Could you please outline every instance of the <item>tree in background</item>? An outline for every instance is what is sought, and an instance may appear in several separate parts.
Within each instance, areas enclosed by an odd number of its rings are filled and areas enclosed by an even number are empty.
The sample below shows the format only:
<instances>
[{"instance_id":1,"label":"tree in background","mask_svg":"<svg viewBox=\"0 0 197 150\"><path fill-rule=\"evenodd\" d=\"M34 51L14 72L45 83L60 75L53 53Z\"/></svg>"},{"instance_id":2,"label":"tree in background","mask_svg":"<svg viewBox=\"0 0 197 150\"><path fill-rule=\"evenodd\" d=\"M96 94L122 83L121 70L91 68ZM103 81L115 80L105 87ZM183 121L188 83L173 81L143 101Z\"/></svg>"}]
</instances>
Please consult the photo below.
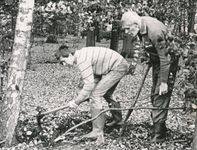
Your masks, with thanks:
<instances>
[{"instance_id":1,"label":"tree in background","mask_svg":"<svg viewBox=\"0 0 197 150\"><path fill-rule=\"evenodd\" d=\"M64 22L64 26L66 24L65 22L69 20L69 16L74 12L72 11L69 3L65 1L59 1L58 3L50 1L46 4L42 6L38 5L40 4L38 3L35 8L35 12L34 19L35 17L34 28L34 32L39 35L40 33L45 35L48 34L49 34L48 38L46 42L51 43L57 43L57 34L61 32L62 34L66 31L64 30L60 31L60 27Z\"/></svg>"},{"instance_id":2,"label":"tree in background","mask_svg":"<svg viewBox=\"0 0 197 150\"><path fill-rule=\"evenodd\" d=\"M195 23L195 17L197 9L197 2L193 0L189 0L188 3L189 5L187 10L188 14L188 24L187 29L188 27L188 33L195 33L194 27Z\"/></svg>"},{"instance_id":3,"label":"tree in background","mask_svg":"<svg viewBox=\"0 0 197 150\"><path fill-rule=\"evenodd\" d=\"M156 0L148 0L147 3L148 3L148 7L143 7L142 5L143 12L145 12L149 15L153 17L155 17L162 22L167 25L173 25L173 30L176 35L181 35L181 34L185 35L186 34L193 33L194 31L194 23L197 6L197 2L194 0L171 0L167 1L161 0L154 1Z\"/></svg>"},{"instance_id":4,"label":"tree in background","mask_svg":"<svg viewBox=\"0 0 197 150\"><path fill-rule=\"evenodd\" d=\"M1 47L2 52L1 55L1 59L2 59L6 58L4 56L5 52L7 52L12 51L12 50L14 35L16 21L16 17L18 12L18 2L15 0L4 0L0 2L0 36L1 36L0 39L2 44Z\"/></svg>"}]
</instances>

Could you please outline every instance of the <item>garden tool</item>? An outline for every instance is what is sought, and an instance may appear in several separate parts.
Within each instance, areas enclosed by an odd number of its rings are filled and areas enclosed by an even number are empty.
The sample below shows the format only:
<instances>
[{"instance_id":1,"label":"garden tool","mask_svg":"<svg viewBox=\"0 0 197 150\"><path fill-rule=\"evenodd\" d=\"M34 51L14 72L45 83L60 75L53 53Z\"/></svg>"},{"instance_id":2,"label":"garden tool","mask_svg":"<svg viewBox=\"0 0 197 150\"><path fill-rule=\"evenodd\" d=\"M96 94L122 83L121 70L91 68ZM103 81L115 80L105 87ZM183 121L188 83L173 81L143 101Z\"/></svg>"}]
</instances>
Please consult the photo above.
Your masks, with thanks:
<instances>
[{"instance_id":1,"label":"garden tool","mask_svg":"<svg viewBox=\"0 0 197 150\"><path fill-rule=\"evenodd\" d=\"M137 101L141 91L144 83L147 75L150 69L151 65L150 63L149 63L145 73L143 77L142 81L139 88L134 100L134 102L131 107L134 107ZM124 121L124 123L120 133L120 137L123 133L126 125L126 122L129 118L133 110L134 109L130 109L129 111L128 109L128 112Z\"/></svg>"},{"instance_id":2,"label":"garden tool","mask_svg":"<svg viewBox=\"0 0 197 150\"><path fill-rule=\"evenodd\" d=\"M64 105L66 106L59 107L43 113L41 113L41 111L36 115L38 126L41 130L42 129L41 124L41 119L46 115L51 114L49 113L54 113L54 112L70 107L68 105Z\"/></svg>"},{"instance_id":3,"label":"garden tool","mask_svg":"<svg viewBox=\"0 0 197 150\"><path fill-rule=\"evenodd\" d=\"M41 129L41 119L46 115L47 115L51 113L55 113L54 112L70 107L68 105L64 105L66 106L59 107L46 112L45 112L41 114L41 110L36 116L38 125ZM87 99L84 101L89 101L89 99Z\"/></svg>"}]
</instances>

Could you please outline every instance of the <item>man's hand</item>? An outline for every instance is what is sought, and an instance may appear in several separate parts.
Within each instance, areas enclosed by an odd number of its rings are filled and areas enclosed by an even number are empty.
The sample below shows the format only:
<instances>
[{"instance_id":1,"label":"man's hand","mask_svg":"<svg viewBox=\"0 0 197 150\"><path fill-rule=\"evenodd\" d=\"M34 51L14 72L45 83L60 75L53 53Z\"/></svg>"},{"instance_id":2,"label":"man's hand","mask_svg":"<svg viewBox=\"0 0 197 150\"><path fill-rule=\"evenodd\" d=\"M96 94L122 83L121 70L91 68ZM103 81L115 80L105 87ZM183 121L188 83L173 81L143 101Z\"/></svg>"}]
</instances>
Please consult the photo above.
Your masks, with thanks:
<instances>
[{"instance_id":1,"label":"man's hand","mask_svg":"<svg viewBox=\"0 0 197 150\"><path fill-rule=\"evenodd\" d=\"M134 74L135 70L136 67L134 65L130 65L129 67L129 71L128 74L129 72L132 76Z\"/></svg>"},{"instance_id":2,"label":"man's hand","mask_svg":"<svg viewBox=\"0 0 197 150\"><path fill-rule=\"evenodd\" d=\"M150 62L150 58L148 54L147 55L147 51L146 53L145 50L141 52L140 57L140 62L143 64L149 64Z\"/></svg>"},{"instance_id":3,"label":"man's hand","mask_svg":"<svg viewBox=\"0 0 197 150\"><path fill-rule=\"evenodd\" d=\"M80 79L78 86L81 90L82 89L84 85L84 82L81 80Z\"/></svg>"},{"instance_id":4,"label":"man's hand","mask_svg":"<svg viewBox=\"0 0 197 150\"><path fill-rule=\"evenodd\" d=\"M167 93L168 91L168 87L167 83L165 83L161 82L161 84L159 88L159 95L162 95Z\"/></svg>"},{"instance_id":5,"label":"man's hand","mask_svg":"<svg viewBox=\"0 0 197 150\"><path fill-rule=\"evenodd\" d=\"M72 101L70 101L67 105L71 108L77 108L78 106L73 99Z\"/></svg>"}]
</instances>

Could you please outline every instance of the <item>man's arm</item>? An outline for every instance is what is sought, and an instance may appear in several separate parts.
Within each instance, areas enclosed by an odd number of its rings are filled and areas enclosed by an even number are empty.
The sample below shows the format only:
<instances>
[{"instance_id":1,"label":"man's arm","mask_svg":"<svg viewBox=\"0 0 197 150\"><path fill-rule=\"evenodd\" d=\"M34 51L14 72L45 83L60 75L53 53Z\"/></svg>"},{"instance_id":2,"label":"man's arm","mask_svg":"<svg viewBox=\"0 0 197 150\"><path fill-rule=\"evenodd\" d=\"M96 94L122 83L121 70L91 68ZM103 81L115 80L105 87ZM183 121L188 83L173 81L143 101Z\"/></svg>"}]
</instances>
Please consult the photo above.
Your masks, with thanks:
<instances>
[{"instance_id":1,"label":"man's arm","mask_svg":"<svg viewBox=\"0 0 197 150\"><path fill-rule=\"evenodd\" d=\"M161 78L161 82L166 83L167 83L168 79L169 72L170 68L170 56L168 55L167 46L165 39L163 34L157 34L155 37L154 35L152 40L154 40L155 47L157 51L160 61L160 70Z\"/></svg>"},{"instance_id":2,"label":"man's arm","mask_svg":"<svg viewBox=\"0 0 197 150\"><path fill-rule=\"evenodd\" d=\"M75 100L75 103L79 105L79 104L83 102L88 98L90 93L91 93L94 88L94 76L92 66L90 63L84 62L80 64L78 65L80 66L78 66L81 72L81 76L84 83L84 85L81 91L80 92L80 93Z\"/></svg>"},{"instance_id":3,"label":"man's arm","mask_svg":"<svg viewBox=\"0 0 197 150\"><path fill-rule=\"evenodd\" d=\"M159 95L166 94L168 91L168 87L167 83L170 69L170 56L168 54L167 48L167 44L163 34L161 33L159 34L155 35L157 36L152 36L152 41L154 41L155 47L157 51L160 61L160 76L161 74L160 80L161 78L161 83L159 89Z\"/></svg>"}]
</instances>

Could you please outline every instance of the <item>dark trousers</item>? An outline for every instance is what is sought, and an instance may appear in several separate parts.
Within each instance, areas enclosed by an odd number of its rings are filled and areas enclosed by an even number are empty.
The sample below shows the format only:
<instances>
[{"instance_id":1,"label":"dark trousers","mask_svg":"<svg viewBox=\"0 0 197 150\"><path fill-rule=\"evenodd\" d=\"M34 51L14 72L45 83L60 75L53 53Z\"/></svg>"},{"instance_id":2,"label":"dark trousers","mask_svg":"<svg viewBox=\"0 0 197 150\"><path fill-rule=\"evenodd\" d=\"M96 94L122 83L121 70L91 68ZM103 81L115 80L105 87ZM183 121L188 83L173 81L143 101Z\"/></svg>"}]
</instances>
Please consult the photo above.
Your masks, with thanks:
<instances>
[{"instance_id":1,"label":"dark trousers","mask_svg":"<svg viewBox=\"0 0 197 150\"><path fill-rule=\"evenodd\" d=\"M152 79L153 83L151 91L151 100L153 107L164 108L165 108L169 107L170 99L170 98L172 94L173 89L176 76L176 75L178 68L179 57L175 56L175 54L171 54L171 58L170 71L168 77L168 83L167 81L168 87L168 93L167 93L163 95L159 95L159 87L161 82L160 77L161 79L160 70L160 64L161 63L152 61ZM168 110L152 110L151 115L153 122L158 123L162 123L166 121L167 119Z\"/></svg>"}]
</instances>

